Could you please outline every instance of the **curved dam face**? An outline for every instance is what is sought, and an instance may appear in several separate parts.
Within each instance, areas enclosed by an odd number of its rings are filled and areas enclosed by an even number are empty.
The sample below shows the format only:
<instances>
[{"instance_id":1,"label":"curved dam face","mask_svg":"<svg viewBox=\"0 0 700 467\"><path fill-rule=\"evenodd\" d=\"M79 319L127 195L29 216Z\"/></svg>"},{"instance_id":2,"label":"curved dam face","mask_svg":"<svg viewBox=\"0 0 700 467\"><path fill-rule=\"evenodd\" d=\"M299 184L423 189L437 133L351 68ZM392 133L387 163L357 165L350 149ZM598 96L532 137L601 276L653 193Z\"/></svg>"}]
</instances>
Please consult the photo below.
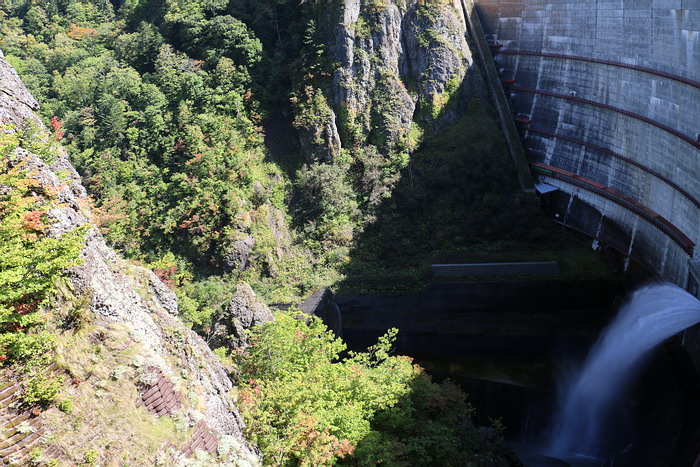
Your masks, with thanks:
<instances>
[{"instance_id":1,"label":"curved dam face","mask_svg":"<svg viewBox=\"0 0 700 467\"><path fill-rule=\"evenodd\" d=\"M700 3L696 0L631 0L619 1L551 0L475 0L476 8L519 130L533 175L537 182L558 189L542 196L544 207L565 225L584 232L619 251L658 276L698 294L699 273L694 273L700 239Z\"/></svg>"}]
</instances>

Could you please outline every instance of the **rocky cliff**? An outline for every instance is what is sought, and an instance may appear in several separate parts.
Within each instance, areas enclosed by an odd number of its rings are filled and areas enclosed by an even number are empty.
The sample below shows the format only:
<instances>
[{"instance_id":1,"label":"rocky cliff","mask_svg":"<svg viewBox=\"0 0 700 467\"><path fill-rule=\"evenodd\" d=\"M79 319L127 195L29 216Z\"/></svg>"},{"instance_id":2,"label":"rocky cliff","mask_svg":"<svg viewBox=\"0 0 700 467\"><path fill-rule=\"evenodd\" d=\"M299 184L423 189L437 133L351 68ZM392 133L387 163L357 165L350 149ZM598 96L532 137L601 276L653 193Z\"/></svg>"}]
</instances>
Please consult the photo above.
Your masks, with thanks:
<instances>
[{"instance_id":1,"label":"rocky cliff","mask_svg":"<svg viewBox=\"0 0 700 467\"><path fill-rule=\"evenodd\" d=\"M466 23L460 2L456 0L408 1L345 0L340 6L318 21L333 26L325 35L329 42L329 54L333 69L330 80L323 87L323 98L318 90L305 89L306 102L314 102L315 113L303 106L298 119L303 147L309 160L329 160L338 155L341 148L374 145L384 156L394 151L414 150L419 132L429 131L434 133L446 125L457 120L464 111L464 100L460 96L483 93L483 85L468 44Z\"/></svg>"},{"instance_id":2,"label":"rocky cliff","mask_svg":"<svg viewBox=\"0 0 700 467\"><path fill-rule=\"evenodd\" d=\"M55 371L67 381L61 393L73 402L70 410L49 409L40 415L24 436L13 423L26 415L14 412L17 404L3 404L1 418L7 439L18 441L12 446L3 446L0 455L5 462L24 462L31 451L33 456L58 459L60 464L73 465L83 462L89 456L103 465L188 464L193 456L209 465L219 462L233 462L237 465L257 465L260 461L241 435L242 423L232 400L233 385L219 361L202 339L182 324L178 317L176 297L151 271L128 263L109 248L96 228L91 225L86 236L81 265L69 271L69 282L62 306L75 309L84 303L87 325L80 331L63 333L58 338L58 367ZM75 171L60 148L52 164L48 165L38 156L20 147L10 155L11 160L23 163L25 172L43 186L53 188L61 205L48 213L55 221L51 227L51 235L59 236L89 222L90 216L86 194ZM34 112L39 106L0 52L0 119L6 131L21 131L29 122L42 126ZM7 375L0 393L3 402L11 401L11 394L19 384Z\"/></svg>"}]
</instances>

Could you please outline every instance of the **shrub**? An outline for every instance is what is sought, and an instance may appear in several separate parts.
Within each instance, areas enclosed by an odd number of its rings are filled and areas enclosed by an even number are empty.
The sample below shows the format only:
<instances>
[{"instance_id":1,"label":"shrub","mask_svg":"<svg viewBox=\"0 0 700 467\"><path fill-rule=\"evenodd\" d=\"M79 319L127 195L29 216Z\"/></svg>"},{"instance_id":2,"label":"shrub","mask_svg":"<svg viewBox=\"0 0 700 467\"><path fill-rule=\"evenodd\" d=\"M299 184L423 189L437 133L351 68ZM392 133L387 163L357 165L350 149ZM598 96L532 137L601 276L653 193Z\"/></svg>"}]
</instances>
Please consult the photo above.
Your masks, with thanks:
<instances>
[{"instance_id":1,"label":"shrub","mask_svg":"<svg viewBox=\"0 0 700 467\"><path fill-rule=\"evenodd\" d=\"M63 412L67 413L71 413L73 409L74 405L73 399L67 398L66 399L62 399L57 405L58 409Z\"/></svg>"},{"instance_id":2,"label":"shrub","mask_svg":"<svg viewBox=\"0 0 700 467\"><path fill-rule=\"evenodd\" d=\"M54 377L40 374L32 374L27 379L25 383L25 389L22 398L23 403L32 406L38 406L46 408L55 402L61 389L61 382Z\"/></svg>"},{"instance_id":3,"label":"shrub","mask_svg":"<svg viewBox=\"0 0 700 467\"><path fill-rule=\"evenodd\" d=\"M213 349L213 353L225 364L227 365L231 365L234 363L227 348L223 347L219 347L215 349Z\"/></svg>"},{"instance_id":4,"label":"shrub","mask_svg":"<svg viewBox=\"0 0 700 467\"><path fill-rule=\"evenodd\" d=\"M20 143L20 138L8 125L0 125L0 185L3 189L0 193L0 361L26 361L44 356L51 347L51 336L40 331L48 316L39 313L56 291L56 283L61 279L66 268L76 265L87 227L76 229L57 238L48 237L47 231L51 221L46 213L54 206L55 193L27 175L24 169L27 160L10 160L11 154Z\"/></svg>"},{"instance_id":5,"label":"shrub","mask_svg":"<svg viewBox=\"0 0 700 467\"><path fill-rule=\"evenodd\" d=\"M266 463L281 465L295 461L302 465L329 465L352 452L355 444L370 431L370 419L379 410L393 405L403 393L408 392L408 383L414 370L407 358L387 356L395 333L394 329L368 353L353 354L342 360L337 359L346 346L315 317L306 322L307 317L290 313L281 313L275 322L262 324L253 329L248 349L237 357L241 366L243 385L239 401L244 410L248 434L261 449Z\"/></svg>"},{"instance_id":6,"label":"shrub","mask_svg":"<svg viewBox=\"0 0 700 467\"><path fill-rule=\"evenodd\" d=\"M247 435L261 449L266 465L394 465L462 465L487 466L508 465L503 461L506 450L501 444L483 441L479 431L471 421L472 411L461 388L449 382L437 384L407 357L392 356L391 352L398 331L392 328L365 352L346 352L346 346L317 317L285 312L277 315L276 321L258 325L252 330L247 350L234 354L240 367L239 406L243 409Z\"/></svg>"},{"instance_id":7,"label":"shrub","mask_svg":"<svg viewBox=\"0 0 700 467\"><path fill-rule=\"evenodd\" d=\"M349 246L353 239L353 232L360 214L353 190L347 179L347 170L337 165L321 164L316 164L304 168L297 173L297 189L296 222L302 226L308 237L307 243L313 248L324 251L341 246Z\"/></svg>"},{"instance_id":8,"label":"shrub","mask_svg":"<svg viewBox=\"0 0 700 467\"><path fill-rule=\"evenodd\" d=\"M91 465L89 466L95 465L96 462L99 457L99 453L95 450L93 449L89 449L84 452L83 458L84 460L84 464Z\"/></svg>"}]
</instances>

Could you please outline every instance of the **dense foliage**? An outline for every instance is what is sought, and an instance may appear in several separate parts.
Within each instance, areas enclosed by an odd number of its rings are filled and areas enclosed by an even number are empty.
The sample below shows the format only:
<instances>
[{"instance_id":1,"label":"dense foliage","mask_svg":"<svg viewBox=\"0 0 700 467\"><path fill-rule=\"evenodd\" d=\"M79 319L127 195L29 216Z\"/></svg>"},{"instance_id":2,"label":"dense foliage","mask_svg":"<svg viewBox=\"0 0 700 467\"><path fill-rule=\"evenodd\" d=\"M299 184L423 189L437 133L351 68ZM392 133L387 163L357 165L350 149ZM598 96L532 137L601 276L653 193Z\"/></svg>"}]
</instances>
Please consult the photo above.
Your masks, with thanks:
<instances>
[{"instance_id":1,"label":"dense foliage","mask_svg":"<svg viewBox=\"0 0 700 467\"><path fill-rule=\"evenodd\" d=\"M331 150L320 131L332 117L328 91L337 67L327 46L338 6L336 2L299 2L294 0L170 1L132 0L116 3L81 0L0 0L0 47L41 103L44 117L71 155L95 203L96 220L110 243L129 257L149 264L170 285L178 288L186 320L203 332L219 306L206 300L213 285L246 280L268 301L290 302L347 274L355 276L375 275L377 257L397 258L395 266L380 264L385 276L406 270L407 261L412 271L427 265L432 252L469 246L491 236L522 239L534 231L531 225L514 228L533 213L518 209L509 219L491 219L483 213L510 201L518 186L491 115L478 106L450 135L437 135L434 140L452 139L449 157L432 158L432 149L411 155L432 132L419 118L398 141L385 142L382 129L395 123L393 90L402 77L378 76L379 85L364 115L345 108L335 109L342 147ZM366 2L355 32L361 36L377 29L378 14L387 2ZM263 124L270 135L280 130L269 121L295 127L299 134L286 135L287 142L278 152L264 148ZM428 15L445 2L421 2L420 13ZM306 140L307 165L294 140ZM433 191L440 194L438 210Z\"/></svg>"},{"instance_id":2,"label":"dense foliage","mask_svg":"<svg viewBox=\"0 0 700 467\"><path fill-rule=\"evenodd\" d=\"M43 106L43 115L60 123L63 139L96 202L102 226L109 240L131 256L147 255L156 258L175 246L178 255L206 265L219 266L227 246L246 227L239 217L266 203L282 205L281 184L270 182L278 170L265 162L249 90L250 80L248 69L260 60L261 43L247 32L246 26L214 5L168 3L166 8L128 1L116 14L110 3L52 2L4 2L0 46Z\"/></svg>"},{"instance_id":3,"label":"dense foliage","mask_svg":"<svg viewBox=\"0 0 700 467\"><path fill-rule=\"evenodd\" d=\"M76 264L82 246L85 229L76 229L57 238L47 235L52 221L49 211L57 205L55 199L56 193L52 193L26 172L26 152L15 152L23 140L23 134L14 132L14 128L4 125L0 127L0 362L13 363L26 363L49 359L53 336L45 330L51 314L48 303L55 293L57 283L62 277L65 269Z\"/></svg>"},{"instance_id":4,"label":"dense foliage","mask_svg":"<svg viewBox=\"0 0 700 467\"><path fill-rule=\"evenodd\" d=\"M236 354L242 385L238 402L244 412L247 433L261 449L266 465L377 465L459 465L490 466L505 465L498 439L493 443L483 441L478 429L470 421L471 410L464 393L451 383L435 384L407 357L390 355L397 331L393 328L366 352L343 354L347 346L316 318L281 312L276 321L260 325L253 329L250 348Z\"/></svg>"}]
</instances>

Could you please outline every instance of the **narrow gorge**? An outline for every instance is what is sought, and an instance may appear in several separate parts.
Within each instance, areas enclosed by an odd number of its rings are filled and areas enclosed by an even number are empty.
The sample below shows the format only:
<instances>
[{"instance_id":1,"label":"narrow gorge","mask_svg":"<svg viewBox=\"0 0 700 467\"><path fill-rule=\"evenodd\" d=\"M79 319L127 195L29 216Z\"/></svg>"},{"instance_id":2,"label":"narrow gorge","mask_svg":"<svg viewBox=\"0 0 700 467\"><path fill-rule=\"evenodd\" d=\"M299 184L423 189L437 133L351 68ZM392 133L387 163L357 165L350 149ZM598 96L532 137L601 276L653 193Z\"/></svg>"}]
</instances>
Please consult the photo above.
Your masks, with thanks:
<instances>
[{"instance_id":1,"label":"narrow gorge","mask_svg":"<svg viewBox=\"0 0 700 467\"><path fill-rule=\"evenodd\" d=\"M295 0L165 1L19 0L0 2L0 434L0 462L6 465L311 466L323 465L472 466L693 466L700 462L700 336L695 297L700 297L700 127L700 7L692 0ZM596 351L595 343L631 296L646 303L668 302L647 291L662 289L687 303L683 323L653 342L623 382L616 375L629 345L614 347L573 385L564 384ZM616 397L599 403L562 396L570 386L605 388ZM630 343L662 332L629 322L614 329ZM635 290L662 281L661 288Z\"/></svg>"}]
</instances>

